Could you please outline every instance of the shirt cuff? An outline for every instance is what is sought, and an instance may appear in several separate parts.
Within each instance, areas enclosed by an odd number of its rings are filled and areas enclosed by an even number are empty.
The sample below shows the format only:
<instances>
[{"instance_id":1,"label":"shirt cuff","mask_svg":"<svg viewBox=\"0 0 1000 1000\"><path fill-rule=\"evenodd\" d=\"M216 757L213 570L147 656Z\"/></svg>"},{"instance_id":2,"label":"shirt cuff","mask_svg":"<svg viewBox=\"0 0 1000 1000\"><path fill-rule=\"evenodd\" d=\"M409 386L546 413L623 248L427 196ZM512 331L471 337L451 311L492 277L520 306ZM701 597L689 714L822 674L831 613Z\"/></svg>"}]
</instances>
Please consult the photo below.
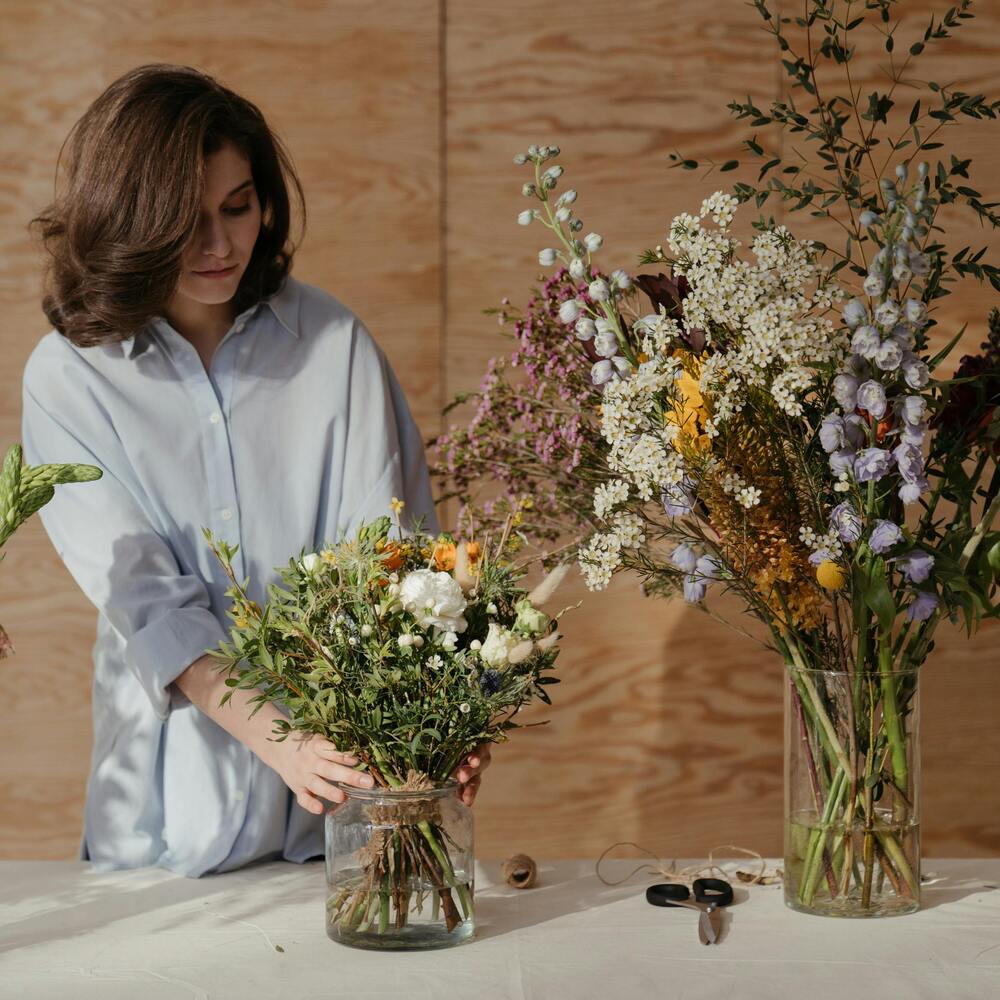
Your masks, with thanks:
<instances>
[{"instance_id":1,"label":"shirt cuff","mask_svg":"<svg viewBox=\"0 0 1000 1000\"><path fill-rule=\"evenodd\" d=\"M218 620L210 611L202 607L173 608L164 615L135 632L127 641L125 651L126 661L148 696L156 714L161 720L167 718L171 705L170 685L190 664L227 639L227 634Z\"/></svg>"}]
</instances>

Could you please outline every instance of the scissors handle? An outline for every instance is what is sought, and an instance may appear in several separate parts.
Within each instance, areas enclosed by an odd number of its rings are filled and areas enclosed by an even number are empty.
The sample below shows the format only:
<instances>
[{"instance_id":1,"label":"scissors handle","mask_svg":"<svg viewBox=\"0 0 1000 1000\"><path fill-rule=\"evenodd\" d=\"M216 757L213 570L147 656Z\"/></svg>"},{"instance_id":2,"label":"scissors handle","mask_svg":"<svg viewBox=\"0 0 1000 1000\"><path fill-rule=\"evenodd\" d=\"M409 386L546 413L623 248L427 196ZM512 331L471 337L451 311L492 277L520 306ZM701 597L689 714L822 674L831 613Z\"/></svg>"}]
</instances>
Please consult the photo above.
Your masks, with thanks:
<instances>
[{"instance_id":1,"label":"scissors handle","mask_svg":"<svg viewBox=\"0 0 1000 1000\"><path fill-rule=\"evenodd\" d=\"M697 901L703 903L713 903L717 906L726 906L732 903L734 898L732 886L724 880L713 878L699 878L694 880L693 887L694 896Z\"/></svg>"},{"instance_id":2,"label":"scissors handle","mask_svg":"<svg viewBox=\"0 0 1000 1000\"><path fill-rule=\"evenodd\" d=\"M648 903L658 906L671 907L681 905L690 899L690 891L686 885L674 883L660 883L648 887L646 891L646 898Z\"/></svg>"}]
</instances>

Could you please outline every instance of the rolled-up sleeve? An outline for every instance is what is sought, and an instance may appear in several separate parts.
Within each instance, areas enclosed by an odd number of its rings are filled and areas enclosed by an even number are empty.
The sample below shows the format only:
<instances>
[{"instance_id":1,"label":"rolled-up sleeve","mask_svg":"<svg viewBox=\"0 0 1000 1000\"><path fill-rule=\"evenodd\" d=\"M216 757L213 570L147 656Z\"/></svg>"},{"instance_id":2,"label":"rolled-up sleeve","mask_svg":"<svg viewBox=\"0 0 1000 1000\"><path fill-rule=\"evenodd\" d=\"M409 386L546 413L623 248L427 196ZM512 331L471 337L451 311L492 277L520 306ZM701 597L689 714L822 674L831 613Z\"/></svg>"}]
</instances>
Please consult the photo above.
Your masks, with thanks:
<instances>
[{"instance_id":1,"label":"rolled-up sleeve","mask_svg":"<svg viewBox=\"0 0 1000 1000\"><path fill-rule=\"evenodd\" d=\"M342 477L341 515L338 527L343 537L351 537L361 523L389 513L393 496L406 501L404 524L412 525L422 517L423 529L434 534L440 530L435 508L422 437L397 378L385 355L360 320L355 322L350 362L346 439Z\"/></svg>"},{"instance_id":2,"label":"rolled-up sleeve","mask_svg":"<svg viewBox=\"0 0 1000 1000\"><path fill-rule=\"evenodd\" d=\"M165 720L170 710L170 685L184 669L227 636L211 608L208 591L199 575L183 572L170 545L155 528L147 507L128 484L128 461L112 424L97 406L69 417L52 402L41 399L52 394L32 385L29 366L24 378L22 434L25 458L30 465L61 462L88 463L103 469L102 478L94 482L61 487L39 515L57 552L80 588L125 640L125 662L147 695L158 717Z\"/></svg>"}]
</instances>

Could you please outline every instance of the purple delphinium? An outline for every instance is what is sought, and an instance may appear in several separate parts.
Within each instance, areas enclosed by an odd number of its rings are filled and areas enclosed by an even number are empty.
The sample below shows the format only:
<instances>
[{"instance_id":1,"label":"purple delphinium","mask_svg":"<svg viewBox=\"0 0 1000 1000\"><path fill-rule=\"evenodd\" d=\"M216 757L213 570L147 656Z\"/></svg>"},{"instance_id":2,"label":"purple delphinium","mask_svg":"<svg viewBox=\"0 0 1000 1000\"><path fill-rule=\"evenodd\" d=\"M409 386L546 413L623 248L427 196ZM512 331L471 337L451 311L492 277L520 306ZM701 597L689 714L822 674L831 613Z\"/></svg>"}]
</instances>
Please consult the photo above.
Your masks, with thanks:
<instances>
[{"instance_id":1,"label":"purple delphinium","mask_svg":"<svg viewBox=\"0 0 1000 1000\"><path fill-rule=\"evenodd\" d=\"M869 545L874 553L883 554L903 539L903 533L899 526L890 521L878 519L875 523L869 539Z\"/></svg>"},{"instance_id":2,"label":"purple delphinium","mask_svg":"<svg viewBox=\"0 0 1000 1000\"><path fill-rule=\"evenodd\" d=\"M857 405L857 392L860 381L854 375L841 373L835 377L832 388L833 394L838 404L846 410L853 410Z\"/></svg>"},{"instance_id":3,"label":"purple delphinium","mask_svg":"<svg viewBox=\"0 0 1000 1000\"><path fill-rule=\"evenodd\" d=\"M662 489L661 500L666 514L672 517L683 516L690 513L693 509L695 499L694 484L688 475L684 474L681 482L668 484Z\"/></svg>"},{"instance_id":4,"label":"purple delphinium","mask_svg":"<svg viewBox=\"0 0 1000 1000\"><path fill-rule=\"evenodd\" d=\"M857 403L858 407L869 412L875 420L879 420L884 416L887 406L887 400L884 388L880 383L874 380L868 380L861 384L857 392Z\"/></svg>"},{"instance_id":5,"label":"purple delphinium","mask_svg":"<svg viewBox=\"0 0 1000 1000\"><path fill-rule=\"evenodd\" d=\"M690 603L699 603L704 599L709 585L716 577L719 567L719 563L714 557L705 555L698 558L693 571L685 578L683 589L685 599Z\"/></svg>"},{"instance_id":6,"label":"purple delphinium","mask_svg":"<svg viewBox=\"0 0 1000 1000\"><path fill-rule=\"evenodd\" d=\"M689 544L681 544L674 549L670 557L671 563L685 573L690 574L694 572L698 557L696 552Z\"/></svg>"},{"instance_id":7,"label":"purple delphinium","mask_svg":"<svg viewBox=\"0 0 1000 1000\"><path fill-rule=\"evenodd\" d=\"M819 437L822 446L827 453L831 453L843 448L847 442L846 428L843 417L838 414L831 414L824 417L819 430Z\"/></svg>"},{"instance_id":8,"label":"purple delphinium","mask_svg":"<svg viewBox=\"0 0 1000 1000\"><path fill-rule=\"evenodd\" d=\"M921 550L914 550L903 555L897 560L897 564L906 579L912 583L922 583L928 579L935 563L934 556Z\"/></svg>"},{"instance_id":9,"label":"purple delphinium","mask_svg":"<svg viewBox=\"0 0 1000 1000\"><path fill-rule=\"evenodd\" d=\"M925 621L936 611L939 605L939 599L934 593L925 591L916 591L914 599L908 607L906 615L907 621Z\"/></svg>"},{"instance_id":10,"label":"purple delphinium","mask_svg":"<svg viewBox=\"0 0 1000 1000\"><path fill-rule=\"evenodd\" d=\"M836 561L836 555L827 548L823 547L812 552L808 558L808 562L812 565L818 567L823 561Z\"/></svg>"},{"instance_id":11,"label":"purple delphinium","mask_svg":"<svg viewBox=\"0 0 1000 1000\"><path fill-rule=\"evenodd\" d=\"M859 539L862 531L862 522L852 504L846 501L839 504L830 512L830 525L836 529L841 540L848 543L854 543Z\"/></svg>"},{"instance_id":12,"label":"purple delphinium","mask_svg":"<svg viewBox=\"0 0 1000 1000\"><path fill-rule=\"evenodd\" d=\"M835 476L840 476L846 473L853 473L856 458L856 454L853 450L847 449L842 449L831 454L829 458L829 462L831 470Z\"/></svg>"},{"instance_id":13,"label":"purple delphinium","mask_svg":"<svg viewBox=\"0 0 1000 1000\"><path fill-rule=\"evenodd\" d=\"M858 454L854 463L854 471L855 479L860 483L880 480L890 469L890 453L882 448L866 448Z\"/></svg>"}]
</instances>

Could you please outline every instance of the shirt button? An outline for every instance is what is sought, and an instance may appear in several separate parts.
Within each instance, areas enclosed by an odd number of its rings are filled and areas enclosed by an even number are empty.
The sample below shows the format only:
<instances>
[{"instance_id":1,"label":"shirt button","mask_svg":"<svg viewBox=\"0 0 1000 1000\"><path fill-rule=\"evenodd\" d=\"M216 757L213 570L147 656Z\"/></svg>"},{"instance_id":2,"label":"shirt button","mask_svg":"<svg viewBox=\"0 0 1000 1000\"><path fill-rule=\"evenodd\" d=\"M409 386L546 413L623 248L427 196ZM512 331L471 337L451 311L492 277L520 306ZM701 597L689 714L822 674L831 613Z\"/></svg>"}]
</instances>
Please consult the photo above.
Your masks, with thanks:
<instances>
[{"instance_id":1,"label":"shirt button","mask_svg":"<svg viewBox=\"0 0 1000 1000\"><path fill-rule=\"evenodd\" d=\"M221 419L221 414L218 412L213 412L210 416L210 422L213 424L218 424Z\"/></svg>"},{"instance_id":2,"label":"shirt button","mask_svg":"<svg viewBox=\"0 0 1000 1000\"><path fill-rule=\"evenodd\" d=\"M235 800L240 801L245 798L245 793L241 790L234 790L233 796Z\"/></svg>"},{"instance_id":3,"label":"shirt button","mask_svg":"<svg viewBox=\"0 0 1000 1000\"><path fill-rule=\"evenodd\" d=\"M232 511L228 508L223 508L220 513L221 518L226 521L230 520L232 517Z\"/></svg>"}]
</instances>

